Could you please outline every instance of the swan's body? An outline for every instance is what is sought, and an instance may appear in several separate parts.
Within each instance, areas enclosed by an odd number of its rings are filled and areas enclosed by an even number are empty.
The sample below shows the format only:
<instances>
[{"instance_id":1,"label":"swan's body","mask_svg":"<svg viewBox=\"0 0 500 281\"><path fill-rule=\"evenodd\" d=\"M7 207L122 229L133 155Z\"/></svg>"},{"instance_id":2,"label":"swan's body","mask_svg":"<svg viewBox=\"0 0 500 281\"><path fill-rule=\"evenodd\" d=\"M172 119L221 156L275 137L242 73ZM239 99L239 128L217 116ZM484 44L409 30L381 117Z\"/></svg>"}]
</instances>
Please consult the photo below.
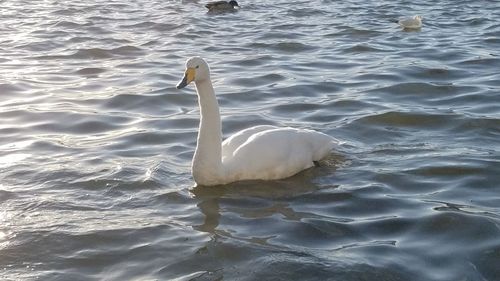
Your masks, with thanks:
<instances>
[{"instance_id":1,"label":"swan's body","mask_svg":"<svg viewBox=\"0 0 500 281\"><path fill-rule=\"evenodd\" d=\"M407 29L416 29L421 28L422 24L422 17L418 15L415 15L417 16L402 19L398 21L398 23L402 28Z\"/></svg>"},{"instance_id":2,"label":"swan's body","mask_svg":"<svg viewBox=\"0 0 500 281\"><path fill-rule=\"evenodd\" d=\"M336 141L334 138L316 131L266 125L251 127L235 134L222 142L221 122L218 104L210 78L210 72L207 64L201 57L192 57L186 63L186 71L183 79L176 87L183 88L192 81L195 81L200 110L200 123L196 150L193 158L192 167L193 178L198 185L218 185L243 180L273 180L289 177L314 165L313 161L319 161L330 153Z\"/></svg>"},{"instance_id":3,"label":"swan's body","mask_svg":"<svg viewBox=\"0 0 500 281\"><path fill-rule=\"evenodd\" d=\"M240 7L239 6L237 2L233 0L228 2L226 1L219 1L211 2L205 5L205 6L208 10L208 12L221 12L236 11L236 9Z\"/></svg>"}]
</instances>

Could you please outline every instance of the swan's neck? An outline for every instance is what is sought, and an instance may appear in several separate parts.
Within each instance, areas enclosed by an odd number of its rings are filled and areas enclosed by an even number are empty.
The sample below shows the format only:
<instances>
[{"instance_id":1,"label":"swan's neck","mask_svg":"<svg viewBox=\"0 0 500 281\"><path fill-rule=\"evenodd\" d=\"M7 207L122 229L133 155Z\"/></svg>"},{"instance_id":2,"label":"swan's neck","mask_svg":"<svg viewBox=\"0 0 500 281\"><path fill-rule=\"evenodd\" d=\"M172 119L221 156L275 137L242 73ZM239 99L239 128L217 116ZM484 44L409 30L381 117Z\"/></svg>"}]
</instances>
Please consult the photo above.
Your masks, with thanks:
<instances>
[{"instance_id":1,"label":"swan's neck","mask_svg":"<svg viewBox=\"0 0 500 281\"><path fill-rule=\"evenodd\" d=\"M222 180L224 176L221 155L221 147L222 139L221 122L218 103L210 79L195 82L198 95L198 99L200 110L200 121L197 145L192 164L192 171L194 179L197 183L202 185L217 182Z\"/></svg>"}]
</instances>

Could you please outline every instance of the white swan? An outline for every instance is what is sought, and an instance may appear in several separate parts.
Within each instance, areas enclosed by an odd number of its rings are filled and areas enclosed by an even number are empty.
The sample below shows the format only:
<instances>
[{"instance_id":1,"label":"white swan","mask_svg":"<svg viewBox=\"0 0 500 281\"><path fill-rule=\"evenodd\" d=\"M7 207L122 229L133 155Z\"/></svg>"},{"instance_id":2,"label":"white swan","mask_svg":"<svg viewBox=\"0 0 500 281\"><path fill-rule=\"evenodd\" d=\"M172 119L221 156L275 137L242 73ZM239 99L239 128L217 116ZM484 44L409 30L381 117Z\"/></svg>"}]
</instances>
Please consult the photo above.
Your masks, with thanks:
<instances>
[{"instance_id":1,"label":"white swan","mask_svg":"<svg viewBox=\"0 0 500 281\"><path fill-rule=\"evenodd\" d=\"M407 29L416 29L421 28L422 24L422 17L418 15L415 15L415 16L402 19L398 21L398 23L402 28Z\"/></svg>"},{"instance_id":2,"label":"white swan","mask_svg":"<svg viewBox=\"0 0 500 281\"><path fill-rule=\"evenodd\" d=\"M271 180L289 177L314 165L313 161L317 161L327 156L331 151L336 142L334 138L322 133L310 130L285 127L278 127L266 125L253 127L240 131L222 142L221 122L218 103L214 91L210 77L209 65L201 57L193 57L187 60L185 74L181 82L177 86L178 90L183 88L193 81L195 82L200 110L200 123L196 149L192 163L192 175L197 185L207 186L225 184L242 180Z\"/></svg>"}]
</instances>

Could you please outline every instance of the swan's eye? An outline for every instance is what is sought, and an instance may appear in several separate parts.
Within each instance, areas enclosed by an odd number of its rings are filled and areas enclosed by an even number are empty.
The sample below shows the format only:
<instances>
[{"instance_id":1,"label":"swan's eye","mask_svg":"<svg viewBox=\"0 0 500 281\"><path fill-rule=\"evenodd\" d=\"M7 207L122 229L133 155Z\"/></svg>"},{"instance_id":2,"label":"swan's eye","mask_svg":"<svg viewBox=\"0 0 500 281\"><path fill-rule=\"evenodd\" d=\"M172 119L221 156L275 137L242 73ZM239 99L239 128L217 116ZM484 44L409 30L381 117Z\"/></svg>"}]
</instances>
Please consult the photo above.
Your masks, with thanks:
<instances>
[{"instance_id":1,"label":"swan's eye","mask_svg":"<svg viewBox=\"0 0 500 281\"><path fill-rule=\"evenodd\" d=\"M199 67L199 65L198 65L194 68L198 69Z\"/></svg>"}]
</instances>

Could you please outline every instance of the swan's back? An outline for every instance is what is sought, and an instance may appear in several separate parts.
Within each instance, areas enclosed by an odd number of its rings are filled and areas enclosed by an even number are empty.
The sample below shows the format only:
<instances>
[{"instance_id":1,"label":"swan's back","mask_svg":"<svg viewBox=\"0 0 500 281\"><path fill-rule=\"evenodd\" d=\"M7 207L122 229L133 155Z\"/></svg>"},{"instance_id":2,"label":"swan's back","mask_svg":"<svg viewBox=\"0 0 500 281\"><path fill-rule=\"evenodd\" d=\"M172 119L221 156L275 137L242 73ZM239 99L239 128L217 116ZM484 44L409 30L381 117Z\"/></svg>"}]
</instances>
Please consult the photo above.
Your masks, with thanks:
<instances>
[{"instance_id":1,"label":"swan's back","mask_svg":"<svg viewBox=\"0 0 500 281\"><path fill-rule=\"evenodd\" d=\"M244 143L253 135L263 131L276 129L280 128L275 126L269 125L259 125L242 130L234 134L222 142L222 157L231 157L236 149L240 147Z\"/></svg>"},{"instance_id":2,"label":"swan's back","mask_svg":"<svg viewBox=\"0 0 500 281\"><path fill-rule=\"evenodd\" d=\"M228 175L232 175L233 180L258 179L266 180L283 178L291 176L314 165L313 161L317 161L326 157L331 151L335 143L335 139L327 135L315 131L290 128L279 128L277 129L265 130L252 135L234 151L232 156L224 158L223 163L228 170Z\"/></svg>"}]
</instances>

